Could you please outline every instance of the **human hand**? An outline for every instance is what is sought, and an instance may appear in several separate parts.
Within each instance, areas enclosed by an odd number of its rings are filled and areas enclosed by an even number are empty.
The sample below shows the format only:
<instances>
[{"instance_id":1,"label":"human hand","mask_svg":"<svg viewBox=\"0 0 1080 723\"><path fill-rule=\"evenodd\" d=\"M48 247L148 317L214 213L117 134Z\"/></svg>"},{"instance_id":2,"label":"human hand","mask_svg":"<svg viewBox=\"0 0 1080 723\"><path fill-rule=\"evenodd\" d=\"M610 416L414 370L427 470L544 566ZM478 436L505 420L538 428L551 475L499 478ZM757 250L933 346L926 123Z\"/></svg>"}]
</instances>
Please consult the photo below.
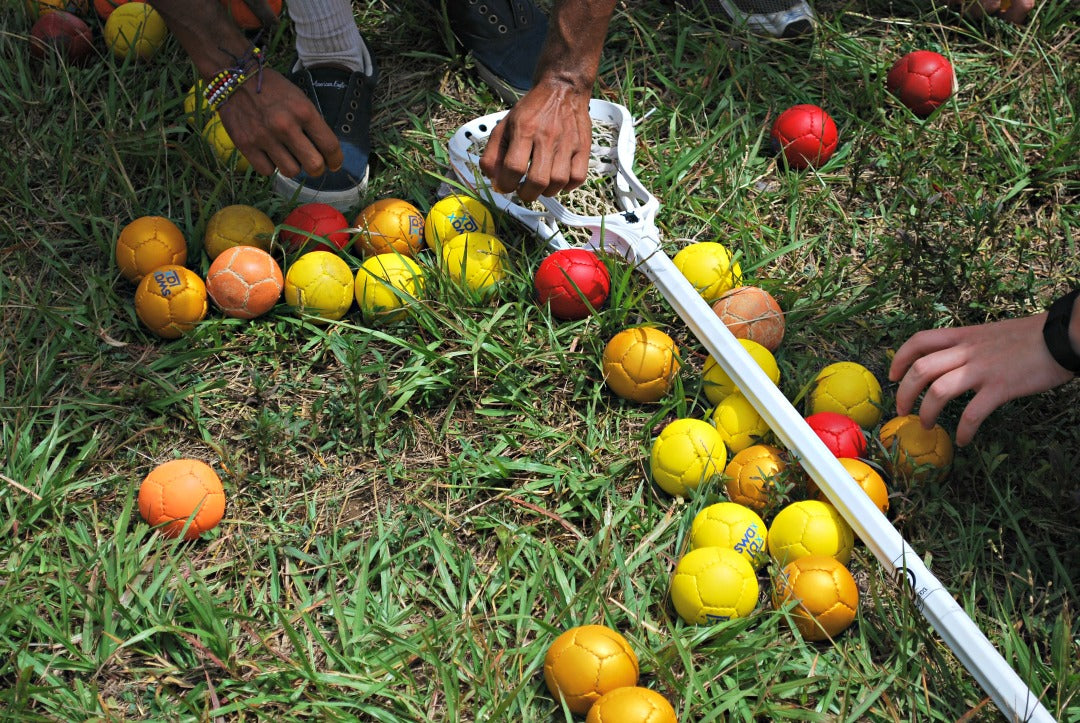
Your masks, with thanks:
<instances>
[{"instance_id":1,"label":"human hand","mask_svg":"<svg viewBox=\"0 0 1080 723\"><path fill-rule=\"evenodd\" d=\"M340 168L343 158L340 143L315 106L297 86L273 69L264 68L259 76L251 77L235 91L219 109L223 124L234 144L259 174L270 175L277 169L285 178L295 177L302 169L310 176L315 177Z\"/></svg>"},{"instance_id":2,"label":"human hand","mask_svg":"<svg viewBox=\"0 0 1080 723\"><path fill-rule=\"evenodd\" d=\"M586 178L592 143L592 125L588 110L589 96L558 82L542 82L526 93L494 128L480 160L481 171L492 180L494 190L504 193L516 192L523 201L532 202L540 195L551 196L580 186Z\"/></svg>"},{"instance_id":3,"label":"human hand","mask_svg":"<svg viewBox=\"0 0 1080 723\"><path fill-rule=\"evenodd\" d=\"M964 13L970 17L979 18L987 15L992 16L997 15L1008 21L1018 25L1023 23L1034 7L1035 0L959 0L953 3L962 7Z\"/></svg>"},{"instance_id":4,"label":"human hand","mask_svg":"<svg viewBox=\"0 0 1080 723\"><path fill-rule=\"evenodd\" d=\"M974 326L919 331L903 344L895 354L889 372L889 380L900 382L896 397L896 411L899 416L910 414L921 391L927 390L919 407L919 417L925 429L932 426L947 402L968 391L976 392L962 413L956 432L956 442L960 447L970 442L982 422L997 408L1009 400L1047 390L1073 379L1073 374L1058 364L1047 350L1042 334L1047 313Z\"/></svg>"}]
</instances>

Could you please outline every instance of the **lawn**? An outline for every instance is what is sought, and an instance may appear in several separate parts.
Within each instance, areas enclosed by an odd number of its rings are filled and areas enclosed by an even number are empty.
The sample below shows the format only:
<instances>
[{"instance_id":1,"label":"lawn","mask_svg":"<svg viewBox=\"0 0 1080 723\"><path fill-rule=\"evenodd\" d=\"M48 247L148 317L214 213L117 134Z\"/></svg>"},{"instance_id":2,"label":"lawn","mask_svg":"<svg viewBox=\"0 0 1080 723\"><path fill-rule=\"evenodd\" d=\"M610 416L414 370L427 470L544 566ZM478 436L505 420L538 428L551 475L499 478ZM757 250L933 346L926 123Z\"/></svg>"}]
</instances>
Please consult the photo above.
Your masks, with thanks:
<instances>
[{"instance_id":1,"label":"lawn","mask_svg":"<svg viewBox=\"0 0 1080 723\"><path fill-rule=\"evenodd\" d=\"M102 48L85 68L30 60L27 16L16 6L0 19L0 315L0 717L12 720L553 721L574 719L543 685L547 646L567 627L600 622L623 633L640 659L641 684L665 695L683 722L741 720L996 721L1003 716L868 550L857 544L850 565L861 594L858 620L832 643L805 643L768 601L773 564L760 571L761 601L749 617L698 627L678 620L667 593L696 512L725 497L722 479L709 480L684 499L667 496L648 475L651 442L670 420L710 414L700 377L707 353L644 276L609 258L614 290L606 306L582 321L558 321L532 300L532 275L548 252L508 216L497 219L513 268L496 295L482 297L459 288L427 253L428 291L406 320L369 329L355 309L340 323L318 325L283 304L251 323L212 312L185 338L165 342L142 328L112 254L118 231L139 215L166 215L186 233L191 269L207 272L201 237L209 218L225 204L252 204L280 222L292 207L258 175L226 171L183 119L183 97L196 75L175 40L149 62L115 59ZM787 333L777 353L783 393L799 407L817 370L833 361L858 361L882 382L888 419L896 386L886 381L890 355L913 331L1032 314L1080 282L1080 125L1080 14L1074 1L1045 1L1024 27L967 19L928 2L821 3L818 33L802 41L759 38L658 0L621 4L610 29L595 96L626 105L638 119L636 173L662 201L658 221L669 253L698 241L719 241L738 256L746 281L770 290L786 313ZM947 478L916 484L889 478L891 522L1058 720L1080 721L1080 529L1080 385L1073 383L1001 407L957 455ZM463 122L500 108L424 3L353 3L382 74L375 103L370 201L395 196L428 210L448 173L446 141ZM229 499L223 523L194 543L164 539L141 520L135 501L140 481L155 465L178 456L203 459L220 472ZM621 400L603 384L601 352L615 332L639 324L656 325L678 343L683 364L672 392L651 405ZM779 111L804 101L826 107L840 128L839 151L817 171L789 172L769 150L768 130ZM918 120L885 92L883 78L894 58L917 47L944 52L955 65L960 91L928 120ZM269 43L271 64L286 71L293 62L291 27L285 21ZM793 474L776 505L807 495ZM964 399L949 404L940 422L952 433Z\"/></svg>"}]
</instances>

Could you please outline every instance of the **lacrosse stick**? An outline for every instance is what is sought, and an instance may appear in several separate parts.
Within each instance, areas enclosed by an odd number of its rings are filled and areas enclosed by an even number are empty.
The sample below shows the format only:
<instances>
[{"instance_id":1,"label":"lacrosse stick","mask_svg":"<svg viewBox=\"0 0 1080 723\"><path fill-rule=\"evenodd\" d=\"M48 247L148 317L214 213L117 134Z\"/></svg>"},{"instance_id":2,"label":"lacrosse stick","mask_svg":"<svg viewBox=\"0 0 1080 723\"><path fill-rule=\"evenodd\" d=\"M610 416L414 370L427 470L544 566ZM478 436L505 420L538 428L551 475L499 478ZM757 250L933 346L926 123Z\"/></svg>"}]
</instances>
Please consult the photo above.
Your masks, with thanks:
<instances>
[{"instance_id":1,"label":"lacrosse stick","mask_svg":"<svg viewBox=\"0 0 1080 723\"><path fill-rule=\"evenodd\" d=\"M589 109L594 127L589 183L600 186L610 199L600 211L584 215L572 212L556 199L543 197L528 207L516 197L495 192L479 170L479 157L490 133L506 112L491 114L465 124L449 141L450 162L457 179L512 216L557 250L575 245L616 252L645 274L785 445L798 455L804 468L894 580L905 580L918 608L1002 712L1012 720L1049 721L1055 720L898 532L864 492L663 251L655 219L660 203L632 173L635 144L633 121L626 107L593 99ZM589 232L588 240L570 239L567 234L578 229Z\"/></svg>"}]
</instances>

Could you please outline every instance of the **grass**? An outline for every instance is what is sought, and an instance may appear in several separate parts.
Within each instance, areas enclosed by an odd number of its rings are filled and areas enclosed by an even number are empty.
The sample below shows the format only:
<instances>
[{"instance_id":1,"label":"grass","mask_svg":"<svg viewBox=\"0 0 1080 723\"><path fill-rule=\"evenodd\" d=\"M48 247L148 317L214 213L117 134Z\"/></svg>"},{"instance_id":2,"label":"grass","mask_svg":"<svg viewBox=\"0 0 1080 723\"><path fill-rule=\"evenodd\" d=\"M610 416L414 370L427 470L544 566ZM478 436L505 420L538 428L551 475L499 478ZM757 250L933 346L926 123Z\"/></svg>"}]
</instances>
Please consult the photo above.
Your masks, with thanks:
<instances>
[{"instance_id":1,"label":"grass","mask_svg":"<svg viewBox=\"0 0 1080 723\"><path fill-rule=\"evenodd\" d=\"M141 328L110 254L118 231L137 215L168 215L186 232L193 269L206 271L200 236L210 215L228 202L255 205L280 222L289 208L260 177L226 173L182 120L181 99L195 77L175 42L148 64L100 57L83 69L28 59L26 17L6 12L0 34L0 145L0 342L0 717L13 720L564 720L570 717L542 685L542 657L555 634L573 624L606 623L625 633L641 659L642 683L666 695L683 720L999 720L1001 715L863 547L851 561L862 594L859 621L832 645L804 644L764 597L753 617L700 628L678 622L667 598L668 576L685 547L692 515L722 494L714 483L686 500L670 499L648 480L648 445L668 420L708 413L699 378L705 352L642 277L613 261L615 291L608 306L586 321L558 323L530 300L532 274L546 253L506 218L499 223L516 268L496 298L469 297L436 272L424 303L408 322L369 330L356 316L319 328L282 306L253 324L211 316L183 341L163 342ZM776 41L747 36L653 0L620 8L609 35L596 95L624 103L638 118L637 173L663 202L660 221L670 252L692 241L719 240L739 255L748 278L772 290L788 313L788 334L778 354L784 392L793 399L824 363L851 358L884 380L890 352L915 330L1033 313L1080 279L1077 11L1064 0L1042 3L1027 27L968 21L930 4L824 2L814 40ZM1077 517L1080 506L1080 389L1074 384L1005 405L988 420L944 481L910 486L891 480L893 522L1058 720L1080 720ZM499 107L419 4L370 3L355 8L384 76L376 99L371 200L394 195L429 208L446 168L445 140L462 122ZM134 501L138 483L154 464L176 456L198 456L221 470L229 498L225 521L196 544L162 540L140 520ZM621 402L604 388L599 362L605 340L627 324L656 322L679 342L685 364L675 393L653 406ZM843 139L836 157L816 173L785 173L768 151L767 127L780 110L796 102L818 102L834 113ZM881 82L890 59L917 46L943 50L955 61L961 92L930 120L918 121L885 95ZM288 24L271 45L275 67L291 65ZM963 405L954 401L941 421L952 431Z\"/></svg>"}]
</instances>

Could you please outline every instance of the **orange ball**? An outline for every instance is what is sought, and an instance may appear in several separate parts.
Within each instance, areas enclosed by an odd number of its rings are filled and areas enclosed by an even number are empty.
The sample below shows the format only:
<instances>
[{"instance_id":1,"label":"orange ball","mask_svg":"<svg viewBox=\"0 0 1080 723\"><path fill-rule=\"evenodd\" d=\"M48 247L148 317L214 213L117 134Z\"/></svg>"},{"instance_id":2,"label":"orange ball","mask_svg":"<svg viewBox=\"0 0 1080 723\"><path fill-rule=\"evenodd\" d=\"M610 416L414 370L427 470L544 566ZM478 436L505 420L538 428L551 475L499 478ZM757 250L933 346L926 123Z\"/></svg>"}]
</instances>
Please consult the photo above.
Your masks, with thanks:
<instances>
[{"instance_id":1,"label":"orange ball","mask_svg":"<svg viewBox=\"0 0 1080 723\"><path fill-rule=\"evenodd\" d=\"M395 253L407 256L415 256L424 246L424 216L416 207L406 201L396 198L386 198L374 202L362 210L353 223L361 231L354 237L354 246L358 255L371 256L387 253Z\"/></svg>"},{"instance_id":2,"label":"orange ball","mask_svg":"<svg viewBox=\"0 0 1080 723\"><path fill-rule=\"evenodd\" d=\"M782 341L786 329L784 315L778 303L773 296L763 289L755 286L740 286L726 292L712 305L712 309L736 338L755 341L774 353Z\"/></svg>"},{"instance_id":3,"label":"orange ball","mask_svg":"<svg viewBox=\"0 0 1080 723\"><path fill-rule=\"evenodd\" d=\"M225 506L225 496L221 480L215 471L204 462L194 459L177 459L163 463L152 470L141 483L138 495L138 505L141 516L151 526L158 527L165 537L176 538L183 533L185 539L192 540L216 526L223 517Z\"/></svg>"},{"instance_id":4,"label":"orange ball","mask_svg":"<svg viewBox=\"0 0 1080 723\"><path fill-rule=\"evenodd\" d=\"M26 5L31 17L36 18L49 12L56 10L66 11L81 17L85 14L88 8L87 0L26 0Z\"/></svg>"},{"instance_id":5,"label":"orange ball","mask_svg":"<svg viewBox=\"0 0 1080 723\"><path fill-rule=\"evenodd\" d=\"M780 609L790 601L797 601L797 605L791 611L792 621L804 638L813 641L820 641L833 638L848 627L855 620L859 599L859 592L853 577L847 567L832 557L820 555L813 555L800 558L789 563L773 582L773 603L775 608Z\"/></svg>"},{"instance_id":6,"label":"orange ball","mask_svg":"<svg viewBox=\"0 0 1080 723\"><path fill-rule=\"evenodd\" d=\"M605 382L610 389L622 398L640 402L656 402L668 393L680 369L679 350L674 341L664 332L653 327L632 327L621 331L611 338L603 351L602 366Z\"/></svg>"},{"instance_id":7,"label":"orange ball","mask_svg":"<svg viewBox=\"0 0 1080 723\"><path fill-rule=\"evenodd\" d=\"M144 325L160 337L167 339L176 339L192 329L205 318L208 310L208 298L204 280L193 271L178 265L165 265L142 278L135 292L135 307L137 316Z\"/></svg>"},{"instance_id":8,"label":"orange ball","mask_svg":"<svg viewBox=\"0 0 1080 723\"><path fill-rule=\"evenodd\" d=\"M627 686L610 691L599 698L589 709L585 723L677 723L677 717L674 709L665 697L656 691L643 687Z\"/></svg>"},{"instance_id":9,"label":"orange ball","mask_svg":"<svg viewBox=\"0 0 1080 723\"><path fill-rule=\"evenodd\" d=\"M919 416L912 414L894 418L884 423L879 430L880 442L887 455L886 462L894 476L914 482L939 481L945 477L953 460L954 453L952 440L947 431L939 424L935 424L928 430L923 428Z\"/></svg>"},{"instance_id":10,"label":"orange ball","mask_svg":"<svg viewBox=\"0 0 1080 723\"><path fill-rule=\"evenodd\" d=\"M888 488L882 477L875 469L865 462L856 458L838 458L839 462L847 471L883 514L887 514L890 505ZM806 482L808 491L812 496L822 501L828 501L824 494L812 479L807 478Z\"/></svg>"},{"instance_id":11,"label":"orange ball","mask_svg":"<svg viewBox=\"0 0 1080 723\"><path fill-rule=\"evenodd\" d=\"M257 247L240 245L228 248L217 256L209 268L206 284L207 291L214 303L228 316L244 319L252 319L269 311L280 299L284 286L284 278L280 266L269 253Z\"/></svg>"},{"instance_id":12,"label":"orange ball","mask_svg":"<svg viewBox=\"0 0 1080 723\"><path fill-rule=\"evenodd\" d=\"M728 498L732 501L745 506L759 513L768 505L770 492L775 482L784 471L787 466L780 449L769 445L757 444L746 447L735 454L729 461L725 470L725 488Z\"/></svg>"},{"instance_id":13,"label":"orange ball","mask_svg":"<svg viewBox=\"0 0 1080 723\"><path fill-rule=\"evenodd\" d=\"M261 25L258 19L254 14L242 0L221 0L221 4L225 7L227 11L237 25L246 30L252 30L259 29ZM276 17L280 17L283 5L282 0L267 0L266 3Z\"/></svg>"},{"instance_id":14,"label":"orange ball","mask_svg":"<svg viewBox=\"0 0 1080 723\"><path fill-rule=\"evenodd\" d=\"M185 265L187 258L187 242L181 230L169 219L159 216L143 216L130 221L121 231L116 241L115 250L116 263L124 278L133 283L139 283L143 277L163 266L170 265Z\"/></svg>"},{"instance_id":15,"label":"orange ball","mask_svg":"<svg viewBox=\"0 0 1080 723\"><path fill-rule=\"evenodd\" d=\"M617 631L602 625L584 625L568 629L558 636L547 651L544 661L544 678L549 691L557 700L561 697L571 712L583 715L605 693L624 686L636 686L639 676L639 664L636 655L626 639Z\"/></svg>"}]
</instances>

